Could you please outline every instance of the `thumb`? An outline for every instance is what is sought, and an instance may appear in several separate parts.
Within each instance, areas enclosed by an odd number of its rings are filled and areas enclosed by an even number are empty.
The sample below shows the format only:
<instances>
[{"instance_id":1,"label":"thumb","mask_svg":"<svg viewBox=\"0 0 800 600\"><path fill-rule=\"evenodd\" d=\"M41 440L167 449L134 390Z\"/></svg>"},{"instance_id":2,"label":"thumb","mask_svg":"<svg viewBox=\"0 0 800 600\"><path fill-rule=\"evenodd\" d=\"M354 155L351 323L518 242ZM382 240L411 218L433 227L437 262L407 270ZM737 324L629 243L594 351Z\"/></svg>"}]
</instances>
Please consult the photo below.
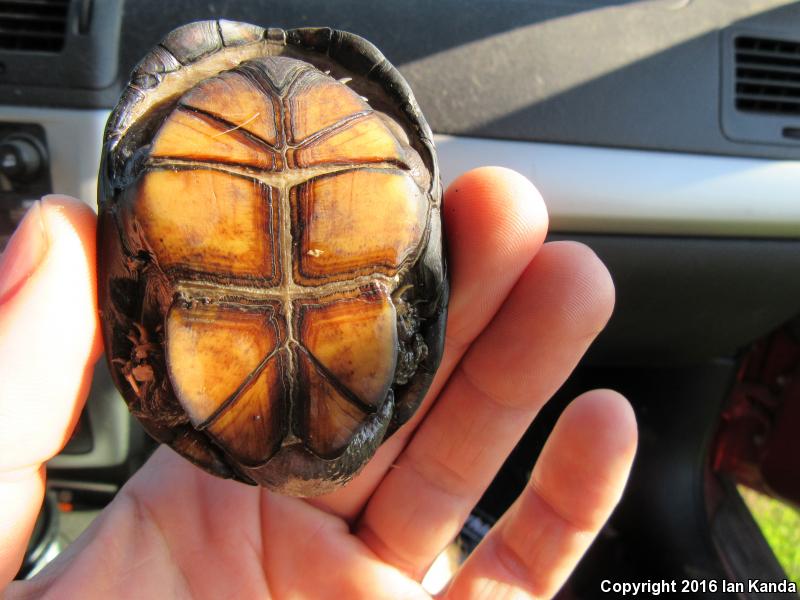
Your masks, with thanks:
<instances>
[{"instance_id":1,"label":"thumb","mask_svg":"<svg viewBox=\"0 0 800 600\"><path fill-rule=\"evenodd\" d=\"M14 575L19 566L42 500L44 489L44 463L58 452L67 441L80 412L90 383L91 369L101 349L97 323L95 259L95 215L89 207L77 200L61 196L47 196L29 210L0 258L0 507L0 590Z\"/></svg>"}]
</instances>

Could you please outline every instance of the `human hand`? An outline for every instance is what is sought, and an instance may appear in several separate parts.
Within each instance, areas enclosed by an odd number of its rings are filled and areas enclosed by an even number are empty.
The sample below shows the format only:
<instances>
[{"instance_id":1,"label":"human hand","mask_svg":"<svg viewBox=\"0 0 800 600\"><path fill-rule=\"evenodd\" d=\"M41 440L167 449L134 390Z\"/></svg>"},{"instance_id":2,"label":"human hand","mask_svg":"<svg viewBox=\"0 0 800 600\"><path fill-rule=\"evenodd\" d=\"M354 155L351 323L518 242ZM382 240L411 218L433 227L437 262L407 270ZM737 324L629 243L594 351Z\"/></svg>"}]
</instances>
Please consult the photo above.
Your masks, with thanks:
<instances>
[{"instance_id":1,"label":"human hand","mask_svg":"<svg viewBox=\"0 0 800 600\"><path fill-rule=\"evenodd\" d=\"M487 168L466 173L449 187L444 204L452 289L445 355L432 387L417 415L386 442L354 482L326 497L302 500L212 477L162 447L125 486L87 531L34 580L9 584L7 597L193 597L428 598L419 581L434 558L456 535L470 511L543 404L565 380L611 313L614 289L606 269L588 248L569 242L542 245L548 221L540 196L526 179L505 169ZM45 462L63 446L79 414L99 348L96 318L94 259L94 217L88 208L67 199L50 197L27 216L0 263L0 529L0 590L16 571L42 499ZM451 598L550 597L559 589L612 510L624 487L636 445L636 424L628 403L615 392L600 390L583 394L565 410L534 467L529 485L461 568L443 595ZM45 239L43 253L33 250Z\"/></svg>"}]
</instances>

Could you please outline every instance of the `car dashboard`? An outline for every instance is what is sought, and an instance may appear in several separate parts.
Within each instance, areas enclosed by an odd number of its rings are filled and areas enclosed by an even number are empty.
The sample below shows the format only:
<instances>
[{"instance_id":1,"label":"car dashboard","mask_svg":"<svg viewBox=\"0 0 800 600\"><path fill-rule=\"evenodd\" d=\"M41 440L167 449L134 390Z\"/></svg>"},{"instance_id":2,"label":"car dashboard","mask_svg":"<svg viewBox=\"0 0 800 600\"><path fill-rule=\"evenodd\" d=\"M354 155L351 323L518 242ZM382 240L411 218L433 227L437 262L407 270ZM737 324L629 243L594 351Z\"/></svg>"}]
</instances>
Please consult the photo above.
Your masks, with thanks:
<instances>
[{"instance_id":1,"label":"car dashboard","mask_svg":"<svg viewBox=\"0 0 800 600\"><path fill-rule=\"evenodd\" d=\"M95 207L103 126L129 74L140 58L170 30L189 21L214 18L246 21L270 27L328 26L357 33L376 44L409 82L436 137L444 186L467 169L490 164L513 168L531 179L543 194L551 217L550 239L576 239L589 245L609 267L618 291L614 317L571 378L535 422L476 509L489 522L502 512L518 493L547 434L568 399L592 386L616 387L630 398L639 419L641 444L634 471L619 509L562 593L564 598L595 598L600 579L658 577L778 577L781 571L767 550L743 557L736 541L753 527L732 490L748 467L762 474L747 483L797 503L798 452L787 461L784 475L771 479L757 458L726 455L721 446L744 359L782 331L797 336L800 292L800 3L781 0L641 0L410 0L406 2L239 0L192 1L118 0L42 0L1 3L19 12L12 21L0 14L0 244L6 240L31 200L51 191L72 195ZM48 465L53 498L71 510L102 507L153 447L128 413L101 360L80 425L66 449ZM20 171L26 143L39 152L34 173ZM770 426L759 434L771 440L784 407L769 414Z\"/></svg>"}]
</instances>

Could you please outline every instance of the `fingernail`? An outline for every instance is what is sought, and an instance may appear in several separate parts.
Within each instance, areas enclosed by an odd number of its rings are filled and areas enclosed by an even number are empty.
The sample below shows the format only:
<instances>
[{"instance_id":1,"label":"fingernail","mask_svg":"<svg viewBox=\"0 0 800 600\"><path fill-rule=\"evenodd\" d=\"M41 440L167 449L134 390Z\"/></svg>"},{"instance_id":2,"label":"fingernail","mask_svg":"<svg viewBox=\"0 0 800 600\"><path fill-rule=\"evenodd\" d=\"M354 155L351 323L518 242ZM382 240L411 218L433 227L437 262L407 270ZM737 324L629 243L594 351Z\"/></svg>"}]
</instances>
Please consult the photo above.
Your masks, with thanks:
<instances>
[{"instance_id":1,"label":"fingernail","mask_svg":"<svg viewBox=\"0 0 800 600\"><path fill-rule=\"evenodd\" d=\"M4 251L0 257L0 305L20 289L35 272L47 253L49 243L41 212L41 202L37 200L27 212L9 241Z\"/></svg>"}]
</instances>

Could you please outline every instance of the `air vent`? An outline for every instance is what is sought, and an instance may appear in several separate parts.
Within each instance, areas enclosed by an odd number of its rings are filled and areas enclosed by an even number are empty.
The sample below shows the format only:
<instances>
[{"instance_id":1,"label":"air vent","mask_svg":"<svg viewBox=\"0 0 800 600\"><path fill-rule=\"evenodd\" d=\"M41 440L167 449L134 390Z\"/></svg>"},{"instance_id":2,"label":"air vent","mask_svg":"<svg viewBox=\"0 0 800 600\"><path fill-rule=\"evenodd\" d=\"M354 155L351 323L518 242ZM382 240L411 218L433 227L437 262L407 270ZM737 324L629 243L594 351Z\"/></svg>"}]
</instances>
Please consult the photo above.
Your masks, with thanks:
<instances>
[{"instance_id":1,"label":"air vent","mask_svg":"<svg viewBox=\"0 0 800 600\"><path fill-rule=\"evenodd\" d=\"M63 48L70 0L0 0L0 49L23 51L58 52Z\"/></svg>"},{"instance_id":2,"label":"air vent","mask_svg":"<svg viewBox=\"0 0 800 600\"><path fill-rule=\"evenodd\" d=\"M738 110L771 114L800 115L800 42L777 40L753 37L737 37L735 41L736 83L735 103Z\"/></svg>"}]
</instances>

